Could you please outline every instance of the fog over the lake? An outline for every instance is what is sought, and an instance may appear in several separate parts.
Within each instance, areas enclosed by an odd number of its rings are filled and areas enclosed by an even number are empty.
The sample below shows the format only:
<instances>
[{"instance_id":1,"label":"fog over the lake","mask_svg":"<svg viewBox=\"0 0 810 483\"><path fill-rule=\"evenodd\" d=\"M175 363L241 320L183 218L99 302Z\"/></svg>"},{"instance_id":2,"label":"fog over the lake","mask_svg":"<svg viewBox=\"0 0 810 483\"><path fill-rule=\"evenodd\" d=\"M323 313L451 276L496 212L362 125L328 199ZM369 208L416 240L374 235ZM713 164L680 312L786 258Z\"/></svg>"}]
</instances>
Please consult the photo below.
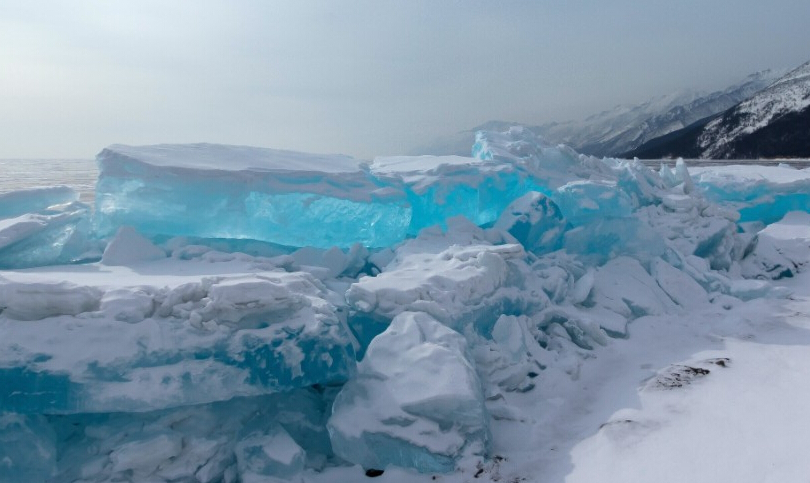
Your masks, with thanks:
<instances>
[{"instance_id":1,"label":"fog over the lake","mask_svg":"<svg viewBox=\"0 0 810 483\"><path fill-rule=\"evenodd\" d=\"M340 152L362 157L400 153L430 140L495 118L533 124L581 118L621 103L634 103L682 89L715 90L764 68L792 68L810 59L810 3L805 0L681 2L591 1L311 1L51 1L3 1L0 12L0 158L91 157L110 143L145 144L201 141L274 147L315 152Z\"/></svg>"}]
</instances>

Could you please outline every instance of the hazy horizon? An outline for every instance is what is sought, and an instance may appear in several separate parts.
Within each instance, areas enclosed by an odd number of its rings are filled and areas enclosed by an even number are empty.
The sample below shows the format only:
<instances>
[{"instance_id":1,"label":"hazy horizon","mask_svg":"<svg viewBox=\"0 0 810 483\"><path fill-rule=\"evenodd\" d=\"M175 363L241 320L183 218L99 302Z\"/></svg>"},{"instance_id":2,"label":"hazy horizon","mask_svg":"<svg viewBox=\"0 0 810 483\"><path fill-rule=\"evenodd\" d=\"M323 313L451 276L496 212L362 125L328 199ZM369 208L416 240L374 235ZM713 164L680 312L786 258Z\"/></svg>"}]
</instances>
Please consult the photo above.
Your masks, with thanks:
<instances>
[{"instance_id":1,"label":"hazy horizon","mask_svg":"<svg viewBox=\"0 0 810 483\"><path fill-rule=\"evenodd\" d=\"M109 143L142 144L205 142L252 145L315 152L339 152L365 158L378 154L399 154L437 138L493 119L533 124L580 119L620 104L634 104L682 90L716 91L765 68L790 69L810 59L809 1L760 2L723 0L709 4L692 0L665 5L620 1L611 4L588 1L544 5L528 1L303 1L294 3L247 1L234 4L222 1L33 1L0 4L0 129L0 158L91 158Z\"/></svg>"}]
</instances>

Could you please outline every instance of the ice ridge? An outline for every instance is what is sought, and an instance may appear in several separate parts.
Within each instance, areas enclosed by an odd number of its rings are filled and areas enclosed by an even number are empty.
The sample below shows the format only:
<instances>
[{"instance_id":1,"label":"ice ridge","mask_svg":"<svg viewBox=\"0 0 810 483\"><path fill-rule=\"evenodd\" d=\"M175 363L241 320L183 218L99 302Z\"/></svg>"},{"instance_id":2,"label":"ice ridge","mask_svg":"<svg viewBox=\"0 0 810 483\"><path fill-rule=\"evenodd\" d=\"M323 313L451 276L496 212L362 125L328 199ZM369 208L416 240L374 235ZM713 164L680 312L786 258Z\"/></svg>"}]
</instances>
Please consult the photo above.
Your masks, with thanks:
<instances>
[{"instance_id":1,"label":"ice ridge","mask_svg":"<svg viewBox=\"0 0 810 483\"><path fill-rule=\"evenodd\" d=\"M548 146L528 130L515 127L503 132L479 132L470 157L380 157L367 164L350 158L214 145L113 146L102 152L95 214L62 189L0 197L0 447L0 481L153 481L157 482L290 481L354 465L375 474L392 467L431 474L473 469L499 454L492 425L523 418L509 403L517 398L546 397L550 371L577 377L581 363L615 338L632 337L632 326L654 317L702 309L719 316L746 299L786 295L760 279L789 277L808 266L807 206L800 196L810 196L806 172L781 167L761 183L730 169L688 170L683 162L654 172L635 160L596 159L560 146Z\"/></svg>"}]
</instances>

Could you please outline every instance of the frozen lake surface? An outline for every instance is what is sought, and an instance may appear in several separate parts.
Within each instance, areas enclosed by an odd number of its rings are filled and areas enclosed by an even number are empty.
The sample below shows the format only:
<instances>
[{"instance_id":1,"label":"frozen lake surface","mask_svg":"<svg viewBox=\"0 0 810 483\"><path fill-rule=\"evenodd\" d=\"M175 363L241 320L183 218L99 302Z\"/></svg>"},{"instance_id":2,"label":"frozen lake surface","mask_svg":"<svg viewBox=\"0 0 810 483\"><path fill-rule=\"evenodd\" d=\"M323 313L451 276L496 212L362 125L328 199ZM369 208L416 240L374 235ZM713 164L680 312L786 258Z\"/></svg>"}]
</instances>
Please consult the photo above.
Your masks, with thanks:
<instances>
[{"instance_id":1,"label":"frozen lake surface","mask_svg":"<svg viewBox=\"0 0 810 483\"><path fill-rule=\"evenodd\" d=\"M80 200L84 202L92 202L95 184L98 174L95 160L89 159L0 159L0 193L44 186L65 185L73 188L80 193Z\"/></svg>"}]
</instances>

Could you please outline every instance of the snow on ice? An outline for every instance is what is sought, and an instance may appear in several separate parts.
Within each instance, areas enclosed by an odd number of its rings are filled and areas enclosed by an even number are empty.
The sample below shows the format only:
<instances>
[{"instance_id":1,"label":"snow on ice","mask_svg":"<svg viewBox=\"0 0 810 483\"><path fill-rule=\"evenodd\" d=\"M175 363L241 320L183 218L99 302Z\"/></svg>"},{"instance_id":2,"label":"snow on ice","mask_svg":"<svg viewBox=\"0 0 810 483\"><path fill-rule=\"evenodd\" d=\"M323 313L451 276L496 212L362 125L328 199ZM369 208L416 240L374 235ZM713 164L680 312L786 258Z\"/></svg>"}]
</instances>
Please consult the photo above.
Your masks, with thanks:
<instances>
[{"instance_id":1,"label":"snow on ice","mask_svg":"<svg viewBox=\"0 0 810 483\"><path fill-rule=\"evenodd\" d=\"M515 126L505 132L479 132L471 156L379 157L369 163L342 156L216 145L111 146L100 153L95 210L78 202L76 193L61 187L0 194L0 481L136 482L355 481L384 471L383 481L429 481L440 472L445 481L562 481L567 473L588 482L609 460L635 457L632 448L650 434L659 442L645 450L666 454L668 396L642 389L642 410L611 413L633 405L634 388L657 371L704 349L729 360L729 374L753 360L751 345L796 335L810 310L787 305L809 295L801 282L810 256L810 175L787 167L715 167L688 170L683 162L653 172L636 160L598 159L544 144L528 131ZM665 377L690 380L688 391L717 379L724 370L699 361L680 364ZM702 379L676 375L679 367L691 367Z\"/></svg>"}]
</instances>

